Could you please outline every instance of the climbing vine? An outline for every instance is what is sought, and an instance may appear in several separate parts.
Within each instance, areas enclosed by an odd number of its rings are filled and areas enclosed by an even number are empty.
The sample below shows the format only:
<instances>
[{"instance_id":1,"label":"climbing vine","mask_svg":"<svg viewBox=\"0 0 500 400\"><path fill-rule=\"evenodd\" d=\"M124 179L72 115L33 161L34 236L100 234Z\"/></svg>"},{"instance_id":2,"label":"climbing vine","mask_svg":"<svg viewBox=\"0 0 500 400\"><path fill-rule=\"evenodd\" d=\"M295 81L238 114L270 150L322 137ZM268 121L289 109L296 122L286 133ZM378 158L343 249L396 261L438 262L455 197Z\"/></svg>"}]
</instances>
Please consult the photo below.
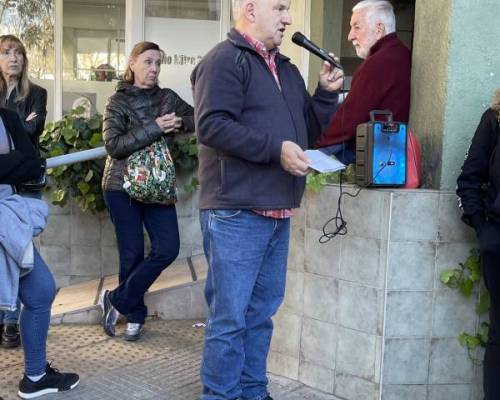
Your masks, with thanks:
<instances>
[{"instance_id":1,"label":"climbing vine","mask_svg":"<svg viewBox=\"0 0 500 400\"><path fill-rule=\"evenodd\" d=\"M442 283L451 288L457 290L466 298L470 298L475 289L479 286L481 279L481 271L479 253L479 249L472 249L469 256L463 263L459 263L458 267L450 269L444 270L441 274L440 278ZM488 339L489 322L482 322L476 333L461 332L458 337L459 342L468 349L470 355L479 347L485 347ZM489 292L485 291L480 293L480 301L476 308L477 315L482 315L488 313L490 306L490 297Z\"/></svg>"},{"instance_id":2,"label":"climbing vine","mask_svg":"<svg viewBox=\"0 0 500 400\"><path fill-rule=\"evenodd\" d=\"M343 172L338 171L330 173L321 173L314 171L310 172L307 176L306 181L306 186L308 190L317 193L321 191L324 186L334 184L338 184L340 181L340 177L341 173L344 173L342 182L346 184L355 184L355 165L350 163Z\"/></svg>"}]
</instances>

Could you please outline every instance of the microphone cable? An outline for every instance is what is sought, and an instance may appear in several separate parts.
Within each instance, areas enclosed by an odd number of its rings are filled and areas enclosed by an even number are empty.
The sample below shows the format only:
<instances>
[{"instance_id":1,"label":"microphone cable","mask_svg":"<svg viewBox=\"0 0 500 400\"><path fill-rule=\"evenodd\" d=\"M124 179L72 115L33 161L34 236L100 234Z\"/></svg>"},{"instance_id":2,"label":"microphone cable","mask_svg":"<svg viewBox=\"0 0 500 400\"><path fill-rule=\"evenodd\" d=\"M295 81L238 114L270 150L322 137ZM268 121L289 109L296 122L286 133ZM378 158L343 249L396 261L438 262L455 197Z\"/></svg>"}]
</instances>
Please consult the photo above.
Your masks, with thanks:
<instances>
[{"instance_id":1,"label":"microphone cable","mask_svg":"<svg viewBox=\"0 0 500 400\"><path fill-rule=\"evenodd\" d=\"M337 209L334 217L327 220L322 227L323 234L319 237L318 241L322 244L326 243L338 235L343 236L347 234L347 221L344 219L342 211L342 198L344 194L353 197L357 197L359 194L362 188L359 189L357 193L353 195L343 190L343 186L344 170L340 170L339 183L340 192L337 204ZM344 74L342 84L341 93L343 97L341 107L347 96L345 88L345 70L341 70ZM345 136L343 136L341 144L342 148L342 162L345 162L345 151L346 145ZM335 228L332 232L327 230L328 226L333 222L335 222ZM344 127L344 118L345 114L344 110L339 110L342 112L341 121L341 127ZM329 183L324 186L334 186Z\"/></svg>"},{"instance_id":2,"label":"microphone cable","mask_svg":"<svg viewBox=\"0 0 500 400\"><path fill-rule=\"evenodd\" d=\"M392 155L392 150L388 159L380 168L370 182L358 188L354 194L344 191L343 184L343 170L340 174L339 183L340 194L337 203L337 210L335 216L326 221L322 228L322 234L318 240L322 244L326 243L337 236L343 236L347 234L347 221L343 218L342 207L342 200L343 196L348 196L352 198L356 198L364 188L365 189L374 182L377 177L382 171L391 161ZM335 229L332 231L328 231L328 226L333 222L335 222ZM327 184L324 186L335 186L332 184Z\"/></svg>"},{"instance_id":3,"label":"microphone cable","mask_svg":"<svg viewBox=\"0 0 500 400\"><path fill-rule=\"evenodd\" d=\"M387 162L383 163L371 181L363 186L359 187L356 193L352 194L346 191L344 191L343 182L345 172L341 169L339 177L339 186L340 192L337 204L337 209L335 215L324 223L322 230L322 234L318 240L322 244L326 243L337 236L342 236L346 235L348 231L347 226L347 221L344 219L342 209L342 199L345 195L355 199L360 193L364 189L371 185L386 166L390 164L392 156L392 152L391 150ZM342 161L345 162L346 140L343 134L341 143L342 147ZM343 96L342 103L344 102L347 97L345 87L345 73L344 75L342 85L341 92ZM341 119L341 127L344 127L344 122L345 114L344 110L339 110L342 112ZM335 229L331 231L328 230L328 226L333 222L335 223ZM328 183L323 186L333 186L333 184L328 184ZM340 69L344 73L345 69Z\"/></svg>"},{"instance_id":4,"label":"microphone cable","mask_svg":"<svg viewBox=\"0 0 500 400\"><path fill-rule=\"evenodd\" d=\"M345 173L344 170L340 170L339 183L340 194L337 203L337 210L334 216L326 221L323 225L322 232L324 233L318 238L319 243L323 244L328 242L337 236L343 236L347 235L347 223L342 212L342 197L347 196L354 198L358 197L362 190L365 189L373 183L377 177L391 161L392 155L392 150L386 163L383 163L371 181L364 185L358 188L354 194L348 192L344 190L343 182ZM346 143L345 134L342 137L342 161L345 162L345 153L347 144ZM344 97L341 102L343 103L349 94L345 95L345 74L342 83L342 93ZM340 122L340 126L343 127L344 125L345 110L341 109L342 114ZM333 221L335 224L335 229L329 231L328 227ZM325 186L334 186L334 184L326 183Z\"/></svg>"}]
</instances>

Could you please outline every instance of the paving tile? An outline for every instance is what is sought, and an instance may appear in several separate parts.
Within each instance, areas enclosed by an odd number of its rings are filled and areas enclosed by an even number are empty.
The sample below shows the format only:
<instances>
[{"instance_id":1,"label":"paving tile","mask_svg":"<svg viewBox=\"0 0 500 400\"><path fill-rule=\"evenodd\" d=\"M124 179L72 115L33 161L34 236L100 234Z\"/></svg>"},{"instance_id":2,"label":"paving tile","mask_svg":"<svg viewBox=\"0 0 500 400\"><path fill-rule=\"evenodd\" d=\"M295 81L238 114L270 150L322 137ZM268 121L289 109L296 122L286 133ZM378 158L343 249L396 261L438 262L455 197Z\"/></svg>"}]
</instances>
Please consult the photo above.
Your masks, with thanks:
<instances>
[{"instance_id":1,"label":"paving tile","mask_svg":"<svg viewBox=\"0 0 500 400\"><path fill-rule=\"evenodd\" d=\"M470 399L472 389L470 385L429 385L429 395L428 400L468 400Z\"/></svg>"},{"instance_id":2,"label":"paving tile","mask_svg":"<svg viewBox=\"0 0 500 400\"><path fill-rule=\"evenodd\" d=\"M55 215L50 217L44 231L41 235L41 241L43 245L71 246L71 238L70 234L71 228L71 215Z\"/></svg>"},{"instance_id":3,"label":"paving tile","mask_svg":"<svg viewBox=\"0 0 500 400\"><path fill-rule=\"evenodd\" d=\"M375 239L356 237L343 237L341 243L340 277L345 280L379 288L382 288L385 269L386 268L385 249L388 242Z\"/></svg>"},{"instance_id":4,"label":"paving tile","mask_svg":"<svg viewBox=\"0 0 500 400\"><path fill-rule=\"evenodd\" d=\"M433 339L431 343L429 378L429 383L434 384L454 384L469 383L473 381L474 375L474 366L466 349L460 345L456 337L448 339Z\"/></svg>"},{"instance_id":5,"label":"paving tile","mask_svg":"<svg viewBox=\"0 0 500 400\"><path fill-rule=\"evenodd\" d=\"M327 393L333 393L334 383L334 378L335 374L333 369L325 368L311 363L305 362L301 362L299 368L299 381L310 387L323 391Z\"/></svg>"},{"instance_id":6,"label":"paving tile","mask_svg":"<svg viewBox=\"0 0 500 400\"><path fill-rule=\"evenodd\" d=\"M331 240L325 244L319 243L319 239L322 234L320 230L306 229L305 234L305 261L304 268L306 272L314 273L319 275L333 277L339 277L340 253L340 240Z\"/></svg>"},{"instance_id":7,"label":"paving tile","mask_svg":"<svg viewBox=\"0 0 500 400\"><path fill-rule=\"evenodd\" d=\"M110 338L104 335L99 325L59 325L50 327L48 343L48 356L56 367L62 371L73 371L79 373L81 381L79 386L73 390L63 393L64 400L155 400L161 399L176 400L195 400L201 392L199 373L200 358L203 345L203 329L192 328L193 320L175 321L158 321L148 320L141 340L133 343L124 341L121 337ZM296 381L270 374L269 390L274 398L282 400L340 400L333 396L307 387ZM17 385L23 369L23 353L21 349L9 350L0 350L2 365L0 371L1 393L2 400L17 400ZM52 400L61 400L61 394L48 394L43 399ZM124 326L120 325L116 328L119 336Z\"/></svg>"},{"instance_id":8,"label":"paving tile","mask_svg":"<svg viewBox=\"0 0 500 400\"><path fill-rule=\"evenodd\" d=\"M335 323L336 321L338 294L338 282L335 278L330 278L309 273L304 273L303 284L303 297L301 294L301 298L303 302L303 310L305 316L326 322Z\"/></svg>"},{"instance_id":9,"label":"paving tile","mask_svg":"<svg viewBox=\"0 0 500 400\"><path fill-rule=\"evenodd\" d=\"M271 343L271 349L278 352L299 359L299 350L302 326L302 318L285 310L279 310L277 314L273 317L274 327L274 331Z\"/></svg>"},{"instance_id":10,"label":"paving tile","mask_svg":"<svg viewBox=\"0 0 500 400\"><path fill-rule=\"evenodd\" d=\"M421 384L423 385L383 385L382 399L387 400L427 400L427 385Z\"/></svg>"},{"instance_id":11,"label":"paving tile","mask_svg":"<svg viewBox=\"0 0 500 400\"><path fill-rule=\"evenodd\" d=\"M52 315L58 315L94 306L96 298L97 291L100 283L100 279L86 282L60 289L57 294L52 306Z\"/></svg>"},{"instance_id":12,"label":"paving tile","mask_svg":"<svg viewBox=\"0 0 500 400\"><path fill-rule=\"evenodd\" d=\"M200 254L200 255L193 256L191 259L196 273L197 279L200 280L206 279L207 274L208 270L208 266L206 258L204 254Z\"/></svg>"},{"instance_id":13,"label":"paving tile","mask_svg":"<svg viewBox=\"0 0 500 400\"><path fill-rule=\"evenodd\" d=\"M298 314L302 314L304 307L304 273L291 270L287 270L285 298L281 307L285 311L289 311Z\"/></svg>"},{"instance_id":14,"label":"paving tile","mask_svg":"<svg viewBox=\"0 0 500 400\"><path fill-rule=\"evenodd\" d=\"M432 292L409 292L404 291L400 292L389 292L387 296L386 323L386 337L406 337L410 336L425 337L429 336L431 331L431 322Z\"/></svg>"},{"instance_id":15,"label":"paving tile","mask_svg":"<svg viewBox=\"0 0 500 400\"><path fill-rule=\"evenodd\" d=\"M382 340L381 337L372 335L366 333L348 329L340 328L338 331L338 341L336 365L335 367L337 372L344 373L364 379L374 381L378 381L381 379L376 375L377 347L377 342Z\"/></svg>"},{"instance_id":16,"label":"paving tile","mask_svg":"<svg viewBox=\"0 0 500 400\"><path fill-rule=\"evenodd\" d=\"M343 210L344 218L347 224L348 236L374 239L387 240L387 237L389 228L388 224L389 218L390 192L376 189L362 190L355 199L344 195L343 202ZM359 188L346 185L345 190L350 193L356 193Z\"/></svg>"},{"instance_id":17,"label":"paving tile","mask_svg":"<svg viewBox=\"0 0 500 400\"><path fill-rule=\"evenodd\" d=\"M301 360L329 369L334 369L336 356L336 352L337 334L335 325L320 321L308 318L304 318L300 343L300 348Z\"/></svg>"},{"instance_id":18,"label":"paving tile","mask_svg":"<svg viewBox=\"0 0 500 400\"><path fill-rule=\"evenodd\" d=\"M380 334L381 330L383 294L381 290L344 281L339 281L338 309L338 321L342 326L373 334ZM357 307L352 307L354 303Z\"/></svg>"},{"instance_id":19,"label":"paving tile","mask_svg":"<svg viewBox=\"0 0 500 400\"><path fill-rule=\"evenodd\" d=\"M159 290L172 287L179 285L188 283L192 282L192 275L186 260L180 260L167 267L155 281L150 288L148 292L153 292Z\"/></svg>"},{"instance_id":20,"label":"paving tile","mask_svg":"<svg viewBox=\"0 0 500 400\"><path fill-rule=\"evenodd\" d=\"M386 339L384 358L384 382L388 384L423 384L427 383L429 366L430 341L426 339Z\"/></svg>"},{"instance_id":21,"label":"paving tile","mask_svg":"<svg viewBox=\"0 0 500 400\"><path fill-rule=\"evenodd\" d=\"M305 207L303 207L294 211L294 216L292 219L291 231L288 261L288 270L304 271L305 251L305 236L306 216Z\"/></svg>"},{"instance_id":22,"label":"paving tile","mask_svg":"<svg viewBox=\"0 0 500 400\"><path fill-rule=\"evenodd\" d=\"M60 278L68 276L70 268L70 249L68 246L50 245L42 245L40 248L40 253L42 257L55 277L59 277Z\"/></svg>"},{"instance_id":23,"label":"paving tile","mask_svg":"<svg viewBox=\"0 0 500 400\"><path fill-rule=\"evenodd\" d=\"M117 285L118 287L118 275L111 275L109 276L105 276L103 279L102 286L102 290L106 289L107 290L113 290Z\"/></svg>"},{"instance_id":24,"label":"paving tile","mask_svg":"<svg viewBox=\"0 0 500 400\"><path fill-rule=\"evenodd\" d=\"M474 332L478 319L476 312L476 307L478 295L475 293L468 299L464 298L458 290L453 290L447 288L436 291L435 296L433 330L433 337L443 337L456 338L459 332Z\"/></svg>"},{"instance_id":25,"label":"paving tile","mask_svg":"<svg viewBox=\"0 0 500 400\"><path fill-rule=\"evenodd\" d=\"M101 237L101 223L98 216L88 213L82 216L78 215L71 215L71 224L70 228L71 232L71 245L88 246L96 246L100 245Z\"/></svg>"},{"instance_id":26,"label":"paving tile","mask_svg":"<svg viewBox=\"0 0 500 400\"><path fill-rule=\"evenodd\" d=\"M471 242L476 240L474 230L464 224L461 220L461 213L457 205L457 197L455 193L450 193L442 192L440 194L439 211L439 241L446 242Z\"/></svg>"},{"instance_id":27,"label":"paving tile","mask_svg":"<svg viewBox=\"0 0 500 400\"><path fill-rule=\"evenodd\" d=\"M290 378L296 380L299 378L299 357L294 357L290 356L271 350L269 353L267 362L268 364L268 371L274 374Z\"/></svg>"},{"instance_id":28,"label":"paving tile","mask_svg":"<svg viewBox=\"0 0 500 400\"><path fill-rule=\"evenodd\" d=\"M89 246L71 245L71 259L69 275L82 276L100 276L102 263L101 250L101 246Z\"/></svg>"},{"instance_id":29,"label":"paving tile","mask_svg":"<svg viewBox=\"0 0 500 400\"><path fill-rule=\"evenodd\" d=\"M438 226L434 223L419 223L416 221L437 221L438 216L439 196L439 192L422 191L422 192L401 192L394 193L393 200L393 205L391 229L391 240L396 241L433 241L437 240Z\"/></svg>"},{"instance_id":30,"label":"paving tile","mask_svg":"<svg viewBox=\"0 0 500 400\"><path fill-rule=\"evenodd\" d=\"M363 379L343 373L338 373L335 377L335 387L334 394L344 399L355 400L378 400L378 391L379 385L371 381Z\"/></svg>"},{"instance_id":31,"label":"paving tile","mask_svg":"<svg viewBox=\"0 0 500 400\"><path fill-rule=\"evenodd\" d=\"M414 290L429 290L433 289L434 279L434 268L436 253L435 244L432 242L393 242L390 243L389 255L388 276L388 289L395 290L403 290L407 289Z\"/></svg>"}]
</instances>

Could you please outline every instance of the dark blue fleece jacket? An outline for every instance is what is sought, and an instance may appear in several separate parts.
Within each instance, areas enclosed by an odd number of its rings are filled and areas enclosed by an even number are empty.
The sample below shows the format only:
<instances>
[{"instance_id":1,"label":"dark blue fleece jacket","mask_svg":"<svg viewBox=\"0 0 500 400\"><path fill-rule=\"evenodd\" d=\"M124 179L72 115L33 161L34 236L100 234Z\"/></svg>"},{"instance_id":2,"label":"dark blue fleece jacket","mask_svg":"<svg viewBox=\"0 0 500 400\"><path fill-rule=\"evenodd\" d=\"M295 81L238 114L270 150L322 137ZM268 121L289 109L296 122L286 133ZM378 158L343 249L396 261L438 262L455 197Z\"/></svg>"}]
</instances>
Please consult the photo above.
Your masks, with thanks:
<instances>
[{"instance_id":1,"label":"dark blue fleece jacket","mask_svg":"<svg viewBox=\"0 0 500 400\"><path fill-rule=\"evenodd\" d=\"M196 67L191 76L194 95L196 129L199 143L200 209L236 208L241 209L274 209L299 207L305 185L305 178L292 176L280 166L281 145L283 141L293 141L305 149L311 145L326 126L337 105L338 94L318 89L313 97L309 95L298 69L284 56L279 54L276 60L282 91L277 85L271 72L265 62L239 33L233 29L226 40L213 48Z\"/></svg>"}]
</instances>

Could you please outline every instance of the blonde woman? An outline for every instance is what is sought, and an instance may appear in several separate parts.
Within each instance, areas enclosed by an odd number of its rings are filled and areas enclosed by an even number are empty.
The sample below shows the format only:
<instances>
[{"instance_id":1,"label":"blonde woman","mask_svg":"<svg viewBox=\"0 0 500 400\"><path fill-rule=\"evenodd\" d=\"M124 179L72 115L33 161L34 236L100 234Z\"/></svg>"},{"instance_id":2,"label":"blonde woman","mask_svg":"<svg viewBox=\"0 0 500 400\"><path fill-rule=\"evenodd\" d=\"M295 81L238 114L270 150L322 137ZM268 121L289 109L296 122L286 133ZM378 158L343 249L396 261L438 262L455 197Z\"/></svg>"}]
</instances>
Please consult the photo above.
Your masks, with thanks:
<instances>
[{"instance_id":1,"label":"blonde woman","mask_svg":"<svg viewBox=\"0 0 500 400\"><path fill-rule=\"evenodd\" d=\"M29 135L31 141L38 153L38 138L44 128L46 113L47 93L45 89L32 83L28 78L28 60L24 44L14 35L1 35L0 40L0 107L9 109L17 113L24 129ZM0 345L5 348L18 347L21 343L18 325L19 309L19 304L15 312L0 311ZM35 193L31 196L41 198L41 193Z\"/></svg>"},{"instance_id":2,"label":"blonde woman","mask_svg":"<svg viewBox=\"0 0 500 400\"><path fill-rule=\"evenodd\" d=\"M38 148L38 139L44 128L46 116L47 92L46 90L30 81L28 77L28 59L25 47L21 41L14 35L1 35L0 40L0 107L4 107L16 112L22 121L23 127L29 134L32 141L36 148Z\"/></svg>"}]
</instances>

